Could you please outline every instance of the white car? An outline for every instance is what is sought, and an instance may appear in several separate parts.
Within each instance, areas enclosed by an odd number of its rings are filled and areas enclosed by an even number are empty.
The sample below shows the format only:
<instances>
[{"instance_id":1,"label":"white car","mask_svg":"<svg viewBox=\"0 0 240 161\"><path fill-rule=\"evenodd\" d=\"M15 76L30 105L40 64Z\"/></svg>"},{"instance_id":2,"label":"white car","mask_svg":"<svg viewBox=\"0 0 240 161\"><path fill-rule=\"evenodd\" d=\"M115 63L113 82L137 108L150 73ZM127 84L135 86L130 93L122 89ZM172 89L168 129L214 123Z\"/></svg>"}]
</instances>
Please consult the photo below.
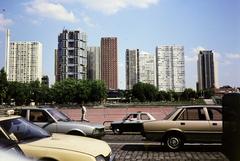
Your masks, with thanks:
<instances>
[{"instance_id":1,"label":"white car","mask_svg":"<svg viewBox=\"0 0 240 161\"><path fill-rule=\"evenodd\" d=\"M114 134L120 134L124 132L142 132L143 128L143 122L152 121L156 119L149 113L147 112L132 112L134 113L130 113L125 117L124 117L122 121L115 121L111 123L111 128Z\"/></svg>"}]
</instances>

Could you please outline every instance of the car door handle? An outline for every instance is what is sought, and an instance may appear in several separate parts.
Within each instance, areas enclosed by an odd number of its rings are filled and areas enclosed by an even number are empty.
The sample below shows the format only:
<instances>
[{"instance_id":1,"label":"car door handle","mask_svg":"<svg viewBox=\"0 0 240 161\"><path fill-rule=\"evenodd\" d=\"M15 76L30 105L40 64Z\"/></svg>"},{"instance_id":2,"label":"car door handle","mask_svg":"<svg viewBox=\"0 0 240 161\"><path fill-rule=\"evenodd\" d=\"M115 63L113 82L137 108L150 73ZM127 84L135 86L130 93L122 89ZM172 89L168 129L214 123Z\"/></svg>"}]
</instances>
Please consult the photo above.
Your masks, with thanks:
<instances>
[{"instance_id":1,"label":"car door handle","mask_svg":"<svg viewBox=\"0 0 240 161\"><path fill-rule=\"evenodd\" d=\"M212 123L213 126L217 126L217 123Z\"/></svg>"},{"instance_id":2,"label":"car door handle","mask_svg":"<svg viewBox=\"0 0 240 161\"><path fill-rule=\"evenodd\" d=\"M185 125L185 123L183 122L181 122L180 125Z\"/></svg>"}]
</instances>

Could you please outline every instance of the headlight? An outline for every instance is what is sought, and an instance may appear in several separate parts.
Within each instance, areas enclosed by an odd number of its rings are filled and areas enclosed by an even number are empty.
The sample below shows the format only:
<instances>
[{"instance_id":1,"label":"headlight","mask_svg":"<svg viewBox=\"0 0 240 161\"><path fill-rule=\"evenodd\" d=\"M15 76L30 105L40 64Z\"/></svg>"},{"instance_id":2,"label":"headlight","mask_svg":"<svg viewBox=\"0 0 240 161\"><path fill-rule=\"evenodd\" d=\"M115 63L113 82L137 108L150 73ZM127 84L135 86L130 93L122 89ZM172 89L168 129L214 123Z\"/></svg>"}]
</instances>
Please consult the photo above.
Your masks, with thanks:
<instances>
[{"instance_id":1,"label":"headlight","mask_svg":"<svg viewBox=\"0 0 240 161\"><path fill-rule=\"evenodd\" d=\"M93 131L93 135L103 135L104 133L104 129L99 129L95 128Z\"/></svg>"},{"instance_id":2,"label":"headlight","mask_svg":"<svg viewBox=\"0 0 240 161\"><path fill-rule=\"evenodd\" d=\"M96 161L106 161L104 157L101 155L100 155L96 157Z\"/></svg>"},{"instance_id":3,"label":"headlight","mask_svg":"<svg viewBox=\"0 0 240 161\"><path fill-rule=\"evenodd\" d=\"M99 135L100 133L101 132L97 129L94 129L93 131L93 135Z\"/></svg>"}]
</instances>

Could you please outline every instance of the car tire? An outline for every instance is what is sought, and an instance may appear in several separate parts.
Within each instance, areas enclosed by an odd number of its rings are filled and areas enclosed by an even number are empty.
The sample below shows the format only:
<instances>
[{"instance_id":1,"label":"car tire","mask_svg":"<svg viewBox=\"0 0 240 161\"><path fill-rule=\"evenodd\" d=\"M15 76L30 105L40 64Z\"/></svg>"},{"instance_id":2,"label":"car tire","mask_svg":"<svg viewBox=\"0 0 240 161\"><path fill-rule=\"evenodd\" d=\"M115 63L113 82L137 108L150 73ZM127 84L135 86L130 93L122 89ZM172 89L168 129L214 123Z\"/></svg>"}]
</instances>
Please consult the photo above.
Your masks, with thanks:
<instances>
[{"instance_id":1,"label":"car tire","mask_svg":"<svg viewBox=\"0 0 240 161\"><path fill-rule=\"evenodd\" d=\"M184 144L183 138L179 135L177 134L170 134L166 136L164 143L165 146L168 150L175 151L179 150Z\"/></svg>"},{"instance_id":2,"label":"car tire","mask_svg":"<svg viewBox=\"0 0 240 161\"><path fill-rule=\"evenodd\" d=\"M113 130L112 130L114 134L118 134L118 135L122 134L122 131L118 128L113 128Z\"/></svg>"}]
</instances>

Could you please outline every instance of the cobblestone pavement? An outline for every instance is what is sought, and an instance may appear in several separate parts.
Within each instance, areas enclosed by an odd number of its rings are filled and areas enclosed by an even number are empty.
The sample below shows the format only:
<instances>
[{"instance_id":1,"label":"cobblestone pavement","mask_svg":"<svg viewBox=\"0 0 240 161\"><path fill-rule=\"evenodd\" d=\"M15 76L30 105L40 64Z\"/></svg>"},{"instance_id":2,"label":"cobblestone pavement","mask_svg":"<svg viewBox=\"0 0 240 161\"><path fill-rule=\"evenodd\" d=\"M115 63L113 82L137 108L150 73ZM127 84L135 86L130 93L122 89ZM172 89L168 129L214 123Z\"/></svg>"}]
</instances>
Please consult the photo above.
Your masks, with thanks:
<instances>
[{"instance_id":1,"label":"cobblestone pavement","mask_svg":"<svg viewBox=\"0 0 240 161\"><path fill-rule=\"evenodd\" d=\"M185 145L181 151L177 152L171 152L166 150L160 143L152 142L148 142L144 141L143 137L139 135L107 135L102 139L109 143L116 158L116 161L229 161L222 152L222 146L215 144L204 144L206 145L198 144L189 144Z\"/></svg>"}]
</instances>

